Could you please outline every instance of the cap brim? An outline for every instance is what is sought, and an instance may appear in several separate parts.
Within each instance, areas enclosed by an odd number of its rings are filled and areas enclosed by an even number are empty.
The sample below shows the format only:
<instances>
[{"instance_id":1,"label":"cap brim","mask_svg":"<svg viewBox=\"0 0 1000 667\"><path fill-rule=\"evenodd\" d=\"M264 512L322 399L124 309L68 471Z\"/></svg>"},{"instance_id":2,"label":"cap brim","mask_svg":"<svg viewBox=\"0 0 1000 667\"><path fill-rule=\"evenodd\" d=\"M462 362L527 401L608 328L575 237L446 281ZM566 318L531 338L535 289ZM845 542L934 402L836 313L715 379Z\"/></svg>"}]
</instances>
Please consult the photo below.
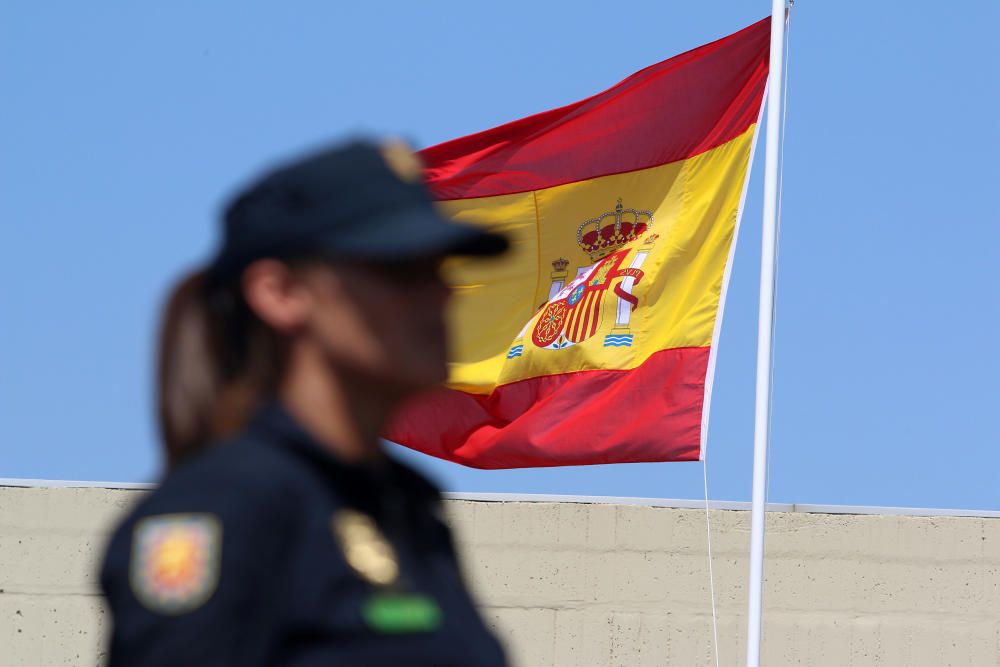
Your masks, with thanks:
<instances>
[{"instance_id":1,"label":"cap brim","mask_svg":"<svg viewBox=\"0 0 1000 667\"><path fill-rule=\"evenodd\" d=\"M432 257L463 256L495 256L504 253L510 245L506 237L475 226L454 222L439 215L432 209L417 208L398 212L361 222L351 230L338 230L325 249L332 252L354 258L378 261L396 261Z\"/></svg>"}]
</instances>

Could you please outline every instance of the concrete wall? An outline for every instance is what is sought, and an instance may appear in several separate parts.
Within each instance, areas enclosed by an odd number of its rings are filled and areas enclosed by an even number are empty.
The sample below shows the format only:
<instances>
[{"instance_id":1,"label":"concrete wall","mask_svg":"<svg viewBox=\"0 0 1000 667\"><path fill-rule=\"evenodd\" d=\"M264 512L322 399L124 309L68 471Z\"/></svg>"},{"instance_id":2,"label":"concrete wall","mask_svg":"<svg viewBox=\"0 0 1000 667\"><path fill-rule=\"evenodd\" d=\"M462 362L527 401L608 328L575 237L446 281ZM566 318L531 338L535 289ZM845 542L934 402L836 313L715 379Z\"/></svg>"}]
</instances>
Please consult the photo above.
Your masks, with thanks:
<instances>
[{"instance_id":1,"label":"concrete wall","mask_svg":"<svg viewBox=\"0 0 1000 667\"><path fill-rule=\"evenodd\" d=\"M465 557L468 573L489 617L521 667L630 665L713 665L704 511L609 504L450 501L446 505ZM764 665L1000 666L1000 518L832 515L819 513L775 512L769 514ZM95 591L94 567L111 522L138 497L139 491L86 488L0 488L0 666L99 665L106 619ZM743 643L748 512L715 510L711 512L722 665L740 665Z\"/></svg>"}]
</instances>

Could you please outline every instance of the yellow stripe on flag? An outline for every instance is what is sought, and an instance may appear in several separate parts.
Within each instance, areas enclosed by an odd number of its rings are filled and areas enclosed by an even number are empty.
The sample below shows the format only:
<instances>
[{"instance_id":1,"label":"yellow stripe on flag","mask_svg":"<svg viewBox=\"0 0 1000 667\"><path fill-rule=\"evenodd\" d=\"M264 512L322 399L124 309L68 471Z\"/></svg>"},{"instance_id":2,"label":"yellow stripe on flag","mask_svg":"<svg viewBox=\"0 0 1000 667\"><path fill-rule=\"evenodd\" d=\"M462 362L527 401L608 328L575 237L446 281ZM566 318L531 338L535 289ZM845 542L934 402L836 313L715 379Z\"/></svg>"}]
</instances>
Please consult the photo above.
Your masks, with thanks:
<instances>
[{"instance_id":1,"label":"yellow stripe on flag","mask_svg":"<svg viewBox=\"0 0 1000 667\"><path fill-rule=\"evenodd\" d=\"M711 344L721 287L755 127L751 126L740 136L700 155L662 166L587 180L527 193L441 202L442 210L457 219L503 231L512 240L512 256L493 262L455 260L449 267L449 279L457 289L449 313L453 344L450 387L484 395L499 385L548 374L591 369L631 369L642 363L654 352L668 348L703 347ZM653 212L649 230L632 244L623 266L628 266L640 252L648 253L640 266L644 275L633 290L639 306L630 315L627 330L635 337L632 347L604 347L604 336L614 330L619 302L612 293L604 296L600 308L601 323L596 335L557 354L535 348L527 338L539 308L547 302L554 282L573 280L578 269L595 263L577 242L578 228L585 221L614 211L619 197L625 207ZM526 324L523 354L513 364L506 355ZM568 261L565 271L558 271L560 259ZM579 313L581 327L585 312Z\"/></svg>"}]
</instances>

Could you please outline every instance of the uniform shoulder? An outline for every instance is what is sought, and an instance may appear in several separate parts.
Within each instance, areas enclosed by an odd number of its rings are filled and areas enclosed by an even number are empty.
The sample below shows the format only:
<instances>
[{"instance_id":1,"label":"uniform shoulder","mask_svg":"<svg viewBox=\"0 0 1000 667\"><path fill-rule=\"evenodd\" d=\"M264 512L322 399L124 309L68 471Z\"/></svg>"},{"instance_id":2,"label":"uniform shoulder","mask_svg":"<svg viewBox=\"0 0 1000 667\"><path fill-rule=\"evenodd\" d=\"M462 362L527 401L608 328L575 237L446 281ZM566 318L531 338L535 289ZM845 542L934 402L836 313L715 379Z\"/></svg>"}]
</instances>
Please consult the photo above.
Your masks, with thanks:
<instances>
[{"instance_id":1,"label":"uniform shoulder","mask_svg":"<svg viewBox=\"0 0 1000 667\"><path fill-rule=\"evenodd\" d=\"M302 509L308 501L299 491L305 487L293 461L276 443L249 434L226 442L221 442L173 468L156 489L143 499L119 525L107 546L101 571L101 586L114 616L113 664L246 664L233 658L254 643L253 637L235 636L236 620L264 597L274 594L278 573L283 571L301 528Z\"/></svg>"},{"instance_id":2,"label":"uniform shoulder","mask_svg":"<svg viewBox=\"0 0 1000 667\"><path fill-rule=\"evenodd\" d=\"M105 556L103 584L107 587L112 579L127 571L137 533L144 526L160 524L169 525L189 523L216 526L225 536L225 541L238 549L259 549L261 545L277 540L293 531L304 502L300 492L302 474L295 469L295 462L271 444L250 436L242 436L232 440L219 443L183 462L167 474L157 487L136 504L120 522L110 539Z\"/></svg>"},{"instance_id":3,"label":"uniform shoulder","mask_svg":"<svg viewBox=\"0 0 1000 667\"><path fill-rule=\"evenodd\" d=\"M389 461L396 483L413 495L421 498L430 503L441 502L441 493L439 487L421 472L395 457L389 457Z\"/></svg>"},{"instance_id":4,"label":"uniform shoulder","mask_svg":"<svg viewBox=\"0 0 1000 667\"><path fill-rule=\"evenodd\" d=\"M249 540L258 532L282 532L290 527L303 504L303 474L297 467L296 461L282 452L280 448L253 436L241 436L228 441L222 441L178 465L163 478L157 487L136 504L118 526L109 545L112 549L129 544L136 525L146 517L196 515L211 517L221 523L229 535L246 534Z\"/></svg>"},{"instance_id":5,"label":"uniform shoulder","mask_svg":"<svg viewBox=\"0 0 1000 667\"><path fill-rule=\"evenodd\" d=\"M271 510L286 508L294 502L301 475L295 460L276 447L255 436L241 436L228 441L223 441L181 463L164 477L159 486L135 509L138 514L184 511L224 511L229 512Z\"/></svg>"}]
</instances>

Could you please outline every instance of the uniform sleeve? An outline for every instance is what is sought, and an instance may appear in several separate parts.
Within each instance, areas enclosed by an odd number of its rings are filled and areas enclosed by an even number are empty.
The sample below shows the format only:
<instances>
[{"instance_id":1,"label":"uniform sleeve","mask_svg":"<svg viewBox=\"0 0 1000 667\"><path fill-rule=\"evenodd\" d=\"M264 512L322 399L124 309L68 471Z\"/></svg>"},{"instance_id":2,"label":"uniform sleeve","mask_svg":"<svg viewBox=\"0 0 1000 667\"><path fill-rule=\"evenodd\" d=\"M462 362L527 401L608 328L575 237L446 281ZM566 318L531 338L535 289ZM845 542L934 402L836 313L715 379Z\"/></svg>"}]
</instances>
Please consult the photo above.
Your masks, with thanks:
<instances>
[{"instance_id":1,"label":"uniform sleeve","mask_svg":"<svg viewBox=\"0 0 1000 667\"><path fill-rule=\"evenodd\" d=\"M267 664L267 656L273 652L277 623L274 610L292 524L279 512L281 504L255 488L240 490L223 484L215 488L180 489L162 488L121 527L111 541L102 573L102 583L113 618L108 667L209 667L250 667Z\"/></svg>"}]
</instances>

